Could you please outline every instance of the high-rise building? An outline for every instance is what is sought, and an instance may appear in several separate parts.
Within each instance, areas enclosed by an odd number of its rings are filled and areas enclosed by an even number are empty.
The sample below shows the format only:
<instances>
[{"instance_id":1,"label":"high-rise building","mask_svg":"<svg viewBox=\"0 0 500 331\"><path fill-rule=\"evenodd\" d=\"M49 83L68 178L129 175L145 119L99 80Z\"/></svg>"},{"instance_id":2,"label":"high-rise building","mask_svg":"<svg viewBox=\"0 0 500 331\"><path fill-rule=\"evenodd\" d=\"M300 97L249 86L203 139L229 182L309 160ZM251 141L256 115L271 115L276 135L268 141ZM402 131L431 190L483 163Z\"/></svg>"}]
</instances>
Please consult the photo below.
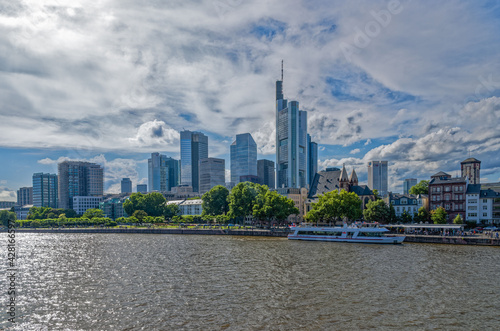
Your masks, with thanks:
<instances>
[{"instance_id":1,"label":"high-rise building","mask_svg":"<svg viewBox=\"0 0 500 331\"><path fill-rule=\"evenodd\" d=\"M283 75L281 80L276 81L276 158L277 188L297 188L306 187L308 178L307 169L307 112L299 110L299 101L289 101L283 98Z\"/></svg>"},{"instance_id":2,"label":"high-rise building","mask_svg":"<svg viewBox=\"0 0 500 331\"><path fill-rule=\"evenodd\" d=\"M253 176L257 177L257 145L252 137L250 133L245 133L236 135L236 140L230 145L230 158L231 182L236 184L242 181L241 177Z\"/></svg>"},{"instance_id":3,"label":"high-rise building","mask_svg":"<svg viewBox=\"0 0 500 331\"><path fill-rule=\"evenodd\" d=\"M403 194L409 194L410 189L417 184L417 179L413 178L408 178L410 179L404 179L403 188Z\"/></svg>"},{"instance_id":4,"label":"high-rise building","mask_svg":"<svg viewBox=\"0 0 500 331\"><path fill-rule=\"evenodd\" d=\"M181 168L181 184L192 186L194 192L199 192L199 161L202 159L208 158L208 137L200 132L194 132L185 130L180 132L180 148L181 158L180 162Z\"/></svg>"},{"instance_id":5,"label":"high-rise building","mask_svg":"<svg viewBox=\"0 0 500 331\"><path fill-rule=\"evenodd\" d=\"M82 197L88 196L96 197L103 196L104 188L104 170L100 165L93 163L77 161L65 161L58 164L58 183L59 207L64 209L73 208L73 197L77 196Z\"/></svg>"},{"instance_id":6,"label":"high-rise building","mask_svg":"<svg viewBox=\"0 0 500 331\"><path fill-rule=\"evenodd\" d=\"M136 192L146 194L148 193L147 186L147 184L137 184L136 188Z\"/></svg>"},{"instance_id":7,"label":"high-rise building","mask_svg":"<svg viewBox=\"0 0 500 331\"><path fill-rule=\"evenodd\" d=\"M58 184L58 177L56 174L42 173L34 173L32 177L33 191L33 206L38 207L65 208L59 204L58 199L59 199L58 192L59 189Z\"/></svg>"},{"instance_id":8,"label":"high-rise building","mask_svg":"<svg viewBox=\"0 0 500 331\"><path fill-rule=\"evenodd\" d=\"M157 153L152 153L150 159L148 159L148 186L150 192L155 191L163 192L167 191L171 191L171 188L179 185L180 176L180 172L179 161L161 154Z\"/></svg>"},{"instance_id":9,"label":"high-rise building","mask_svg":"<svg viewBox=\"0 0 500 331\"><path fill-rule=\"evenodd\" d=\"M132 181L129 179L131 178L122 178L121 183L121 193L132 193Z\"/></svg>"},{"instance_id":10,"label":"high-rise building","mask_svg":"<svg viewBox=\"0 0 500 331\"><path fill-rule=\"evenodd\" d=\"M311 186L315 175L318 171L318 144L312 141L311 142L311 137L308 133L307 135L307 139L308 165L308 178L307 183L310 188Z\"/></svg>"},{"instance_id":11,"label":"high-rise building","mask_svg":"<svg viewBox=\"0 0 500 331\"><path fill-rule=\"evenodd\" d=\"M480 184L480 169L481 161L478 160L474 158L469 158L461 162L461 177L467 177L469 181L469 184Z\"/></svg>"},{"instance_id":12,"label":"high-rise building","mask_svg":"<svg viewBox=\"0 0 500 331\"><path fill-rule=\"evenodd\" d=\"M388 191L388 161L369 161L368 164L368 187L372 190L377 190L379 195L380 196L384 196Z\"/></svg>"},{"instance_id":13,"label":"high-rise building","mask_svg":"<svg viewBox=\"0 0 500 331\"><path fill-rule=\"evenodd\" d=\"M201 195L207 192L212 188L218 185L225 186L225 160L217 158L204 158L199 161L199 191L200 195Z\"/></svg>"},{"instance_id":14,"label":"high-rise building","mask_svg":"<svg viewBox=\"0 0 500 331\"><path fill-rule=\"evenodd\" d=\"M275 187L275 163L270 160L262 159L257 161L257 171L260 185L267 185L270 189L274 189Z\"/></svg>"},{"instance_id":15,"label":"high-rise building","mask_svg":"<svg viewBox=\"0 0 500 331\"><path fill-rule=\"evenodd\" d=\"M20 206L29 205L33 205L33 187L21 187L17 192L17 205Z\"/></svg>"}]
</instances>

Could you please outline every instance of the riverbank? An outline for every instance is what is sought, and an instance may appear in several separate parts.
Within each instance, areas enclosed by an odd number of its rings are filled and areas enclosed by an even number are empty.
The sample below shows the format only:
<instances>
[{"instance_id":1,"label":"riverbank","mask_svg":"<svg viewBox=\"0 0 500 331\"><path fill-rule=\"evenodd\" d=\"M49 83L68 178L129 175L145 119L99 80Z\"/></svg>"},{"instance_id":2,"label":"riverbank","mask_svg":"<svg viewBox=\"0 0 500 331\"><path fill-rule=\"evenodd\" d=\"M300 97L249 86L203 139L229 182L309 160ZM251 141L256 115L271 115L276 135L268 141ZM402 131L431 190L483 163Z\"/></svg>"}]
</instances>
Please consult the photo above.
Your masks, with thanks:
<instances>
[{"instance_id":1,"label":"riverbank","mask_svg":"<svg viewBox=\"0 0 500 331\"><path fill-rule=\"evenodd\" d=\"M15 232L20 233L111 233L149 234L173 234L196 235L222 235L245 236L285 237L290 233L287 229L274 229L270 230L260 229L197 229L175 228L45 228L43 229L19 228ZM500 246L500 239L496 239L484 236L457 237L445 236L417 235L406 235L405 243L418 243L441 244L493 246Z\"/></svg>"}]
</instances>

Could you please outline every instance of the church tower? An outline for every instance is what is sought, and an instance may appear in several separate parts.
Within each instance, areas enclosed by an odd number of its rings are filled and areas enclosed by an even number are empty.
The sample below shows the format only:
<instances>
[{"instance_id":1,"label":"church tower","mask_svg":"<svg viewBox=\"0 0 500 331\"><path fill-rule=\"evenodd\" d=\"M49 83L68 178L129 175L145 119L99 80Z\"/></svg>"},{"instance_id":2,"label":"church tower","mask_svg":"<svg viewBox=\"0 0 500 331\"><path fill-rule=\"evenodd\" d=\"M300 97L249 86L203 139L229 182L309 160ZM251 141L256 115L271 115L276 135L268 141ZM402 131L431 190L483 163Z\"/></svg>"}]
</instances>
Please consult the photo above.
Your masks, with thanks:
<instances>
[{"instance_id":1,"label":"church tower","mask_svg":"<svg viewBox=\"0 0 500 331\"><path fill-rule=\"evenodd\" d=\"M355 171L353 167L353 169L349 179L350 186L358 186L358 180L356 172Z\"/></svg>"},{"instance_id":2,"label":"church tower","mask_svg":"<svg viewBox=\"0 0 500 331\"><path fill-rule=\"evenodd\" d=\"M343 164L339 179L339 186L340 190L344 189L345 191L349 192L350 187L349 180L345 166L345 164Z\"/></svg>"},{"instance_id":3,"label":"church tower","mask_svg":"<svg viewBox=\"0 0 500 331\"><path fill-rule=\"evenodd\" d=\"M480 184L480 167L481 161L478 160L474 158L469 158L461 162L461 177L467 177L469 181L469 184Z\"/></svg>"}]
</instances>

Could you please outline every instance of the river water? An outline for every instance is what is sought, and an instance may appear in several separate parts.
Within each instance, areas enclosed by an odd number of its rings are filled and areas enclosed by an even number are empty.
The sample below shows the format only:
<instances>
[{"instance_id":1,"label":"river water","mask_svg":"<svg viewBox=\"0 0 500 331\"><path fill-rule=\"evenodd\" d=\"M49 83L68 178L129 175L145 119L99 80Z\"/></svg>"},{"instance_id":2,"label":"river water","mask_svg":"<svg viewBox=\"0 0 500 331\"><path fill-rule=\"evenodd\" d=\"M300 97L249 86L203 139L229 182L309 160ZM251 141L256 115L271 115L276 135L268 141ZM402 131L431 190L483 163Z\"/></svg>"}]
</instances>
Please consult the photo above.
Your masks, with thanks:
<instances>
[{"instance_id":1,"label":"river water","mask_svg":"<svg viewBox=\"0 0 500 331\"><path fill-rule=\"evenodd\" d=\"M393 330L500 330L500 248L422 244L380 245L289 241L284 238L134 234L44 234L18 233L16 244L18 255L16 329L23 330L319 330L345 330L368 329ZM0 329L10 329L12 325L3 311ZM2 307L7 300L6 286L1 285ZM1 264L2 285L6 277L6 263Z\"/></svg>"}]
</instances>

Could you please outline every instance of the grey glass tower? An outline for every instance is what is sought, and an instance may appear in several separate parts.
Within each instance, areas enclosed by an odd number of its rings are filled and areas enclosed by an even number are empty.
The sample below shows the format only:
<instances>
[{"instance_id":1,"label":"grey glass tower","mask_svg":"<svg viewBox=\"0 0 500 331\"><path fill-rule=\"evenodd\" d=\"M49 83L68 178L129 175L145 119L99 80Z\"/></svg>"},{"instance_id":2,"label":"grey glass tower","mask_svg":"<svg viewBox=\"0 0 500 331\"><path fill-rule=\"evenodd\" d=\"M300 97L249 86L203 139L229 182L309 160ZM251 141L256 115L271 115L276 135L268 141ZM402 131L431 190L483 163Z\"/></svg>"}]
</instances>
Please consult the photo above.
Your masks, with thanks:
<instances>
[{"instance_id":1,"label":"grey glass tower","mask_svg":"<svg viewBox=\"0 0 500 331\"><path fill-rule=\"evenodd\" d=\"M368 164L368 187L373 190L376 189L381 197L388 193L388 161L369 161Z\"/></svg>"},{"instance_id":2,"label":"grey glass tower","mask_svg":"<svg viewBox=\"0 0 500 331\"><path fill-rule=\"evenodd\" d=\"M299 110L299 101L289 101L283 98L283 75L281 80L276 81L276 156L277 188L297 188L306 187L307 182L307 112Z\"/></svg>"},{"instance_id":3,"label":"grey glass tower","mask_svg":"<svg viewBox=\"0 0 500 331\"><path fill-rule=\"evenodd\" d=\"M180 132L180 148L181 158L180 162L181 172L181 185L188 185L193 187L193 192L199 192L199 162L201 159L208 158L208 137L200 132L193 132L186 130Z\"/></svg>"},{"instance_id":4,"label":"grey glass tower","mask_svg":"<svg viewBox=\"0 0 500 331\"><path fill-rule=\"evenodd\" d=\"M161 154L157 153L152 153L150 159L148 159L148 186L150 192L156 191L160 192L171 191L171 188L179 185L180 173L179 161Z\"/></svg>"},{"instance_id":5,"label":"grey glass tower","mask_svg":"<svg viewBox=\"0 0 500 331\"><path fill-rule=\"evenodd\" d=\"M217 158L206 158L204 159L200 159L199 166L199 182L199 192L201 195L207 192L214 187L218 185L225 186L225 160Z\"/></svg>"},{"instance_id":6,"label":"grey glass tower","mask_svg":"<svg viewBox=\"0 0 500 331\"><path fill-rule=\"evenodd\" d=\"M121 183L121 193L132 193L132 181L129 179L131 178L122 178Z\"/></svg>"},{"instance_id":7,"label":"grey glass tower","mask_svg":"<svg viewBox=\"0 0 500 331\"><path fill-rule=\"evenodd\" d=\"M314 177L318 170L318 146L316 142L311 141L311 137L308 133L307 135L308 157L308 162L307 160L308 166L308 178L307 182L309 186L310 187L311 187Z\"/></svg>"},{"instance_id":8,"label":"grey glass tower","mask_svg":"<svg viewBox=\"0 0 500 331\"><path fill-rule=\"evenodd\" d=\"M262 159L257 161L257 168L259 183L263 185L267 185L270 189L274 189L275 187L275 163L270 160Z\"/></svg>"},{"instance_id":9,"label":"grey glass tower","mask_svg":"<svg viewBox=\"0 0 500 331\"><path fill-rule=\"evenodd\" d=\"M59 208L65 208L63 209L73 208L73 197L78 196L102 196L104 191L104 169L99 164L77 161L65 161L58 164L58 198Z\"/></svg>"},{"instance_id":10,"label":"grey glass tower","mask_svg":"<svg viewBox=\"0 0 500 331\"><path fill-rule=\"evenodd\" d=\"M36 207L45 207L58 208L58 177L56 174L42 173L34 173L32 178L33 190L33 205Z\"/></svg>"},{"instance_id":11,"label":"grey glass tower","mask_svg":"<svg viewBox=\"0 0 500 331\"><path fill-rule=\"evenodd\" d=\"M241 182L241 177L250 176L257 176L257 145L252 137L250 133L245 133L236 135L236 139L230 147L230 158L231 162L230 166L231 174L231 182L235 184Z\"/></svg>"}]
</instances>

